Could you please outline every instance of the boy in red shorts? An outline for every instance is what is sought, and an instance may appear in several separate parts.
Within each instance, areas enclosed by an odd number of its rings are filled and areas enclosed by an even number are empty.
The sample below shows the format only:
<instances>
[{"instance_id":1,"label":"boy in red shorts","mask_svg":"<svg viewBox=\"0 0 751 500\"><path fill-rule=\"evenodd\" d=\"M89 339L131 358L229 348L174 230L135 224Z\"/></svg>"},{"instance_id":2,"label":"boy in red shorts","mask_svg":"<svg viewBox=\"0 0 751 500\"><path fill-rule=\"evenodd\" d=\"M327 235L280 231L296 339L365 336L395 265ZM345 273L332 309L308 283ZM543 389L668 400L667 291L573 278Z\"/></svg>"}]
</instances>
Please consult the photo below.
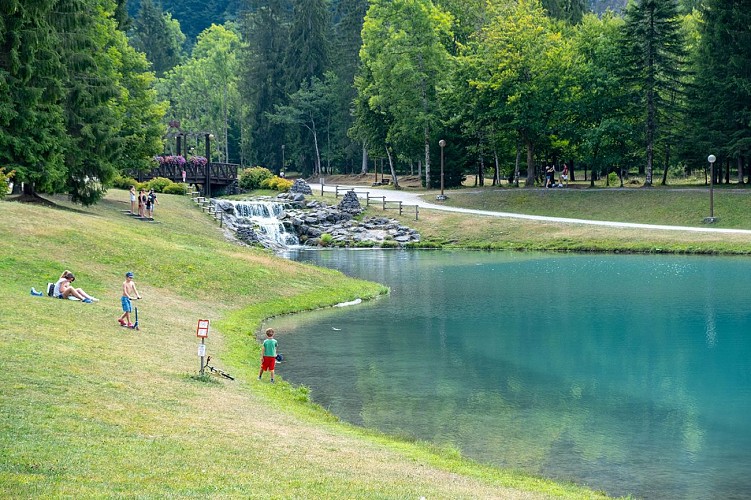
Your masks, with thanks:
<instances>
[{"instance_id":1,"label":"boy in red shorts","mask_svg":"<svg viewBox=\"0 0 751 500\"><path fill-rule=\"evenodd\" d=\"M276 353L277 345L277 340L273 338L274 332L273 328L268 328L265 332L267 337L263 342L261 351L262 353L261 366L258 378L261 381L263 372L267 370L270 371L270 379L271 383L274 383L274 373L277 351Z\"/></svg>"}]
</instances>

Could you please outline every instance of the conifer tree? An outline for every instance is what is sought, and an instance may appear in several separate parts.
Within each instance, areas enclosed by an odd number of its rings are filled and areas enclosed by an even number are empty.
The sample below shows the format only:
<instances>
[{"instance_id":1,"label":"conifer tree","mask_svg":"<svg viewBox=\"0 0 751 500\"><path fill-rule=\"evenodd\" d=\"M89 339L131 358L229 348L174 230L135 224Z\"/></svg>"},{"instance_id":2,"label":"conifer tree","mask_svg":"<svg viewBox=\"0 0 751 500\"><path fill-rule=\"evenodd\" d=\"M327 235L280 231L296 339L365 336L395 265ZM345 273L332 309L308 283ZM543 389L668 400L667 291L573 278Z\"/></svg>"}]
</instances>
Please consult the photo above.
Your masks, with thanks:
<instances>
[{"instance_id":1,"label":"conifer tree","mask_svg":"<svg viewBox=\"0 0 751 500\"><path fill-rule=\"evenodd\" d=\"M624 61L625 77L634 92L644 126L644 141L646 152L645 185L651 186L653 182L653 170L655 146L661 137L660 126L664 124L666 115L675 112L675 95L683 91L685 49L681 31L676 0L636 0L627 7L624 29Z\"/></svg>"},{"instance_id":2,"label":"conifer tree","mask_svg":"<svg viewBox=\"0 0 751 500\"><path fill-rule=\"evenodd\" d=\"M16 182L23 182L27 195L37 191L59 192L64 188L65 168L62 154L65 147L65 132L63 124L63 109L61 103L64 67L57 53L59 39L50 20L54 18L55 0L10 0L0 3L0 164L8 170L16 170Z\"/></svg>"},{"instance_id":3,"label":"conifer tree","mask_svg":"<svg viewBox=\"0 0 751 500\"><path fill-rule=\"evenodd\" d=\"M242 100L246 103L245 114L246 131L243 135L243 157L245 162L266 166L278 171L282 163L281 147L284 143L284 126L268 120L268 114L274 112L274 105L286 104L286 81L283 63L285 51L288 41L288 25L287 21L288 3L284 0L252 0L248 5L248 14L244 17L242 27L243 36L246 43L241 58L243 71L238 87Z\"/></svg>"},{"instance_id":4,"label":"conifer tree","mask_svg":"<svg viewBox=\"0 0 751 500\"><path fill-rule=\"evenodd\" d=\"M688 100L691 109L690 124L684 131L686 142L686 155L700 165L706 165L705 158L710 153L735 159L738 166L738 178L742 182L744 161L751 153L751 51L751 1L708 0L702 10L699 25L700 40L695 55L696 79Z\"/></svg>"},{"instance_id":5,"label":"conifer tree","mask_svg":"<svg viewBox=\"0 0 751 500\"><path fill-rule=\"evenodd\" d=\"M138 13L134 21L131 36L131 43L137 50L146 54L147 58L153 65L153 69L158 77L161 77L181 61L186 36L181 32L179 23L169 13L165 13L159 4L155 4L152 0L142 0Z\"/></svg>"},{"instance_id":6,"label":"conifer tree","mask_svg":"<svg viewBox=\"0 0 751 500\"><path fill-rule=\"evenodd\" d=\"M328 8L326 0L292 0L293 9L288 43L284 61L289 93L296 91L303 81L310 83L314 77L321 79L328 68L329 62L329 40L332 33Z\"/></svg>"}]
</instances>

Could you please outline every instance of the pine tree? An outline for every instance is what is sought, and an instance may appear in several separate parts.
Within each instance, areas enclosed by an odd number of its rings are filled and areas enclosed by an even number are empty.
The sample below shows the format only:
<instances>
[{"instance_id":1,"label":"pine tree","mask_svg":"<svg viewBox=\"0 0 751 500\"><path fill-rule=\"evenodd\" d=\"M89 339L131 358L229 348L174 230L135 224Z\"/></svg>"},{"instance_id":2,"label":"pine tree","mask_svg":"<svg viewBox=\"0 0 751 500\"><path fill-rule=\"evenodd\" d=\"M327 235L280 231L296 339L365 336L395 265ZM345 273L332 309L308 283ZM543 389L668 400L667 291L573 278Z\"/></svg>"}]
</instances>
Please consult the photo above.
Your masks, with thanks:
<instances>
[{"instance_id":1,"label":"pine tree","mask_svg":"<svg viewBox=\"0 0 751 500\"><path fill-rule=\"evenodd\" d=\"M284 61L289 89L292 93L299 88L300 84L304 81L311 83L313 77L321 79L328 68L329 60L329 41L331 34L331 26L328 8L326 0L293 0L293 11L288 44Z\"/></svg>"},{"instance_id":2,"label":"pine tree","mask_svg":"<svg viewBox=\"0 0 751 500\"><path fill-rule=\"evenodd\" d=\"M691 126L685 132L687 138L686 147L688 155L701 165L706 165L705 158L710 153L735 159L739 166L738 179L742 181L743 161L751 152L751 51L751 0L707 0L701 14L699 26L700 38L695 57L696 79L688 101L691 105Z\"/></svg>"},{"instance_id":3,"label":"pine tree","mask_svg":"<svg viewBox=\"0 0 751 500\"><path fill-rule=\"evenodd\" d=\"M359 52L362 42L361 35L362 27L368 4L367 0L342 0L337 3L334 13L334 33L331 59L336 62L331 68L337 76L336 82L338 86L332 119L333 124L330 131L331 151L327 151L327 159L338 159L342 157L352 160L362 153L361 144L354 143L348 139L348 130L355 124L351 111L356 94L354 86L354 79L360 63ZM336 152L342 152L338 156Z\"/></svg>"},{"instance_id":4,"label":"pine tree","mask_svg":"<svg viewBox=\"0 0 751 500\"><path fill-rule=\"evenodd\" d=\"M158 77L161 77L180 62L182 58L185 35L181 32L179 23L169 13L165 13L159 4L154 4L152 0L142 0L138 13L134 21L131 36L131 43L137 50L146 54L147 58L153 65L153 69Z\"/></svg>"},{"instance_id":5,"label":"pine tree","mask_svg":"<svg viewBox=\"0 0 751 500\"><path fill-rule=\"evenodd\" d=\"M645 136L644 141L646 150L645 185L651 186L653 182L654 147L661 137L660 126L667 114L675 111L675 95L683 91L685 48L681 33L676 0L638 0L628 5L625 17L624 34L624 66L626 77L635 93L643 118Z\"/></svg>"},{"instance_id":6,"label":"pine tree","mask_svg":"<svg viewBox=\"0 0 751 500\"><path fill-rule=\"evenodd\" d=\"M9 0L0 3L0 164L8 170L16 169L16 182L24 182L26 194L32 194L36 191L59 192L64 188L65 168L62 154L66 144L63 123L63 110L60 101L63 94L62 81L65 67L57 53L59 39L51 21L54 17L55 0Z\"/></svg>"},{"instance_id":7,"label":"pine tree","mask_svg":"<svg viewBox=\"0 0 751 500\"><path fill-rule=\"evenodd\" d=\"M67 169L67 190L73 201L88 205L98 201L117 172L114 162L118 154L120 122L114 103L120 92L117 82L118 74L109 53L102 48L109 48L111 42L109 28L114 28L113 20L89 14L96 11L96 0L59 0L56 7L55 25L61 36L60 52L62 60L67 61L66 67L65 124L69 143L65 153L65 161Z\"/></svg>"},{"instance_id":8,"label":"pine tree","mask_svg":"<svg viewBox=\"0 0 751 500\"><path fill-rule=\"evenodd\" d=\"M283 125L271 122L267 115L274 112L274 106L286 103L286 83L283 63L285 50L288 43L287 17L288 3L284 0L254 0L248 3L248 14L244 17L242 29L246 45L241 56L243 72L238 88L243 101L248 104L245 111L247 127L243 141L243 157L245 162L269 167L278 170L282 163L281 147L285 141Z\"/></svg>"}]
</instances>

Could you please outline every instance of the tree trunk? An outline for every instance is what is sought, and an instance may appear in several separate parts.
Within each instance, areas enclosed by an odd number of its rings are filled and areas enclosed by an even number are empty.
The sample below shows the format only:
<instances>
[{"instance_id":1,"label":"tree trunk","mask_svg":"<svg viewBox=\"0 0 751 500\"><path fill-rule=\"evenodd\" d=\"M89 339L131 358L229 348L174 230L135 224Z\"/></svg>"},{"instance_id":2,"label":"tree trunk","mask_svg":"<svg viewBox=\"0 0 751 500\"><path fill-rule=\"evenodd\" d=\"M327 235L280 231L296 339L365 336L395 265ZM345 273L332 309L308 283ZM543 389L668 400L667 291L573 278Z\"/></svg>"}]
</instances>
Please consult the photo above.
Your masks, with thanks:
<instances>
[{"instance_id":1,"label":"tree trunk","mask_svg":"<svg viewBox=\"0 0 751 500\"><path fill-rule=\"evenodd\" d=\"M521 154L521 148L519 143L517 140L516 147L515 169L514 172L514 185L519 188L519 183Z\"/></svg>"},{"instance_id":2,"label":"tree trunk","mask_svg":"<svg viewBox=\"0 0 751 500\"><path fill-rule=\"evenodd\" d=\"M322 175L320 155L318 141L315 126L313 126L312 130L313 134L315 149L316 158L315 159L315 164L318 175Z\"/></svg>"},{"instance_id":3,"label":"tree trunk","mask_svg":"<svg viewBox=\"0 0 751 500\"><path fill-rule=\"evenodd\" d=\"M573 183L576 179L575 180L574 167L574 160L573 158L569 160L569 181Z\"/></svg>"},{"instance_id":4,"label":"tree trunk","mask_svg":"<svg viewBox=\"0 0 751 500\"><path fill-rule=\"evenodd\" d=\"M393 186L396 189L400 189L394 165L390 148L386 144L386 151L390 168L391 177Z\"/></svg>"},{"instance_id":5,"label":"tree trunk","mask_svg":"<svg viewBox=\"0 0 751 500\"><path fill-rule=\"evenodd\" d=\"M740 154L737 159L737 180L739 185L743 184L744 175L743 177L743 158Z\"/></svg>"},{"instance_id":6,"label":"tree trunk","mask_svg":"<svg viewBox=\"0 0 751 500\"><path fill-rule=\"evenodd\" d=\"M527 155L527 177L525 187L534 187L535 177L534 152L534 146L529 139L525 138L525 143Z\"/></svg>"},{"instance_id":7,"label":"tree trunk","mask_svg":"<svg viewBox=\"0 0 751 500\"><path fill-rule=\"evenodd\" d=\"M670 144L667 144L666 147L665 155L664 168L662 180L661 185L665 186L666 184L667 186L667 180L668 170L670 159Z\"/></svg>"},{"instance_id":8,"label":"tree trunk","mask_svg":"<svg viewBox=\"0 0 751 500\"><path fill-rule=\"evenodd\" d=\"M501 187L501 181L499 163L497 152L494 148L493 154L494 158L494 183L497 178L497 185Z\"/></svg>"},{"instance_id":9,"label":"tree trunk","mask_svg":"<svg viewBox=\"0 0 751 500\"><path fill-rule=\"evenodd\" d=\"M479 185L483 187L484 187L484 160L482 155L480 155L479 160L478 167L478 171Z\"/></svg>"},{"instance_id":10,"label":"tree trunk","mask_svg":"<svg viewBox=\"0 0 751 500\"><path fill-rule=\"evenodd\" d=\"M427 126L424 129L424 136L425 158L425 174L426 188L430 189L431 185L430 180L430 155L429 130Z\"/></svg>"},{"instance_id":11,"label":"tree trunk","mask_svg":"<svg viewBox=\"0 0 751 500\"><path fill-rule=\"evenodd\" d=\"M362 153L361 170L361 174L366 175L368 171L368 161L367 144L363 141L362 148Z\"/></svg>"}]
</instances>

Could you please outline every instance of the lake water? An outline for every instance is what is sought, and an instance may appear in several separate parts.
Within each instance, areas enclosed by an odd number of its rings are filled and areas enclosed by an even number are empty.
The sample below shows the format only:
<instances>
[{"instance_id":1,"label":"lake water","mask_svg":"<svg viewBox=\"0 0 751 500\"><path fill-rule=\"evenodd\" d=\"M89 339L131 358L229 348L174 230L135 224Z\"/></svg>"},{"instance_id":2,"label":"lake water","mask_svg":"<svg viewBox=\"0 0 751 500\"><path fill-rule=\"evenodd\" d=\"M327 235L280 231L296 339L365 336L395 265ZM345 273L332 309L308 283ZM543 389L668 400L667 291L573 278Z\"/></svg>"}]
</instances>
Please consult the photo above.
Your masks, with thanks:
<instances>
[{"instance_id":1,"label":"lake water","mask_svg":"<svg viewBox=\"0 0 751 500\"><path fill-rule=\"evenodd\" d=\"M556 479L573 481L615 495L631 494L646 498L751 498L751 298L749 284L751 261L742 258L544 254L431 251L299 251L288 256L389 285L392 293L387 297L353 307L332 309L271 321L286 359L278 371L285 379L311 387L314 400L346 421L391 433L453 446L467 457Z\"/></svg>"}]
</instances>

